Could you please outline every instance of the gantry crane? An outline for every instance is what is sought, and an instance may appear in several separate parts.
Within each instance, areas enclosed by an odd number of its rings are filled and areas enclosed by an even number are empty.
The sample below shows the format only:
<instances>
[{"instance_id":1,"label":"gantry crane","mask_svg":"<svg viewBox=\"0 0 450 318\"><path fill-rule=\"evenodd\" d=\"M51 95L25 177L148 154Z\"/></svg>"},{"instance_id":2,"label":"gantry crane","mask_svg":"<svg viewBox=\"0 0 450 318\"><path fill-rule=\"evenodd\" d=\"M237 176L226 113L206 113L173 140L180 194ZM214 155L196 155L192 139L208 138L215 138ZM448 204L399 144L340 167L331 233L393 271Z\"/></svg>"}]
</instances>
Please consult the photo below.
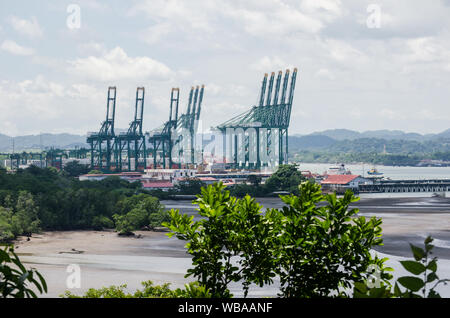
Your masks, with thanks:
<instances>
[{"instance_id":1,"label":"gantry crane","mask_svg":"<svg viewBox=\"0 0 450 318\"><path fill-rule=\"evenodd\" d=\"M109 87L108 90L106 119L102 124L100 131L97 133L89 133L87 139L87 143L90 144L91 156L91 169L99 170L107 173L116 170L116 167L112 166L113 147L115 138L114 127L115 116L116 96L117 92L115 87Z\"/></svg>"},{"instance_id":2,"label":"gantry crane","mask_svg":"<svg viewBox=\"0 0 450 318\"><path fill-rule=\"evenodd\" d=\"M143 115L144 109L145 87L138 87L136 93L135 114L134 119L131 123L127 132L116 135L114 146L115 156L115 166L118 171L123 171L124 157L126 161L127 171L144 171L146 167L146 160L147 156L145 136L143 132Z\"/></svg>"},{"instance_id":3,"label":"gantry crane","mask_svg":"<svg viewBox=\"0 0 450 318\"><path fill-rule=\"evenodd\" d=\"M290 70L286 70L283 80L282 77L282 71L279 72L275 83L275 73L273 72L268 81L268 74L265 74L262 83L258 106L254 106L248 111L231 119L216 127L223 134L228 151L228 156L232 161L234 168L242 168L259 169L264 166L275 166L281 164L287 163L288 157L288 132L297 75L297 69L295 68L290 78ZM281 97L278 95L282 86ZM272 93L275 84L275 91L272 95Z\"/></svg>"},{"instance_id":4,"label":"gantry crane","mask_svg":"<svg viewBox=\"0 0 450 318\"><path fill-rule=\"evenodd\" d=\"M168 165L169 169L173 167L173 161L172 150L173 146L172 133L177 126L178 120L179 97L180 93L179 88L172 88L170 100L169 120L160 127L149 132L149 147L152 147L149 151L153 157L153 167L156 168L161 167L165 169Z\"/></svg>"},{"instance_id":5,"label":"gantry crane","mask_svg":"<svg viewBox=\"0 0 450 318\"><path fill-rule=\"evenodd\" d=\"M185 164L196 164L195 155L195 137L198 127L198 123L200 118L202 102L203 102L204 90L205 86L203 84L201 88L198 85L196 88L192 87L189 95L189 99L186 113L181 115L177 127L177 137L176 144L178 147L178 154L179 162Z\"/></svg>"}]
</instances>

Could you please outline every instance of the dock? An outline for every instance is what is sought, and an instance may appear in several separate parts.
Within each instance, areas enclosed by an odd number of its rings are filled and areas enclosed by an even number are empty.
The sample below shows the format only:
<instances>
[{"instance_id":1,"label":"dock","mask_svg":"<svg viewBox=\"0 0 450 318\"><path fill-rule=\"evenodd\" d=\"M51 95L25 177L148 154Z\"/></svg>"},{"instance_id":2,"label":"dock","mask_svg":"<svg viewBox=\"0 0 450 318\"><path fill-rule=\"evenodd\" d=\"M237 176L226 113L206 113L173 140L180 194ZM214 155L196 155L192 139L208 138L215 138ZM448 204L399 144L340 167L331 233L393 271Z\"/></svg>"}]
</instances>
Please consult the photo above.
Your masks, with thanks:
<instances>
[{"instance_id":1,"label":"dock","mask_svg":"<svg viewBox=\"0 0 450 318\"><path fill-rule=\"evenodd\" d=\"M426 180L381 180L377 181L372 184L359 184L358 189L360 193L403 193L407 192L411 193L416 192L445 192L450 191L450 179L430 179Z\"/></svg>"}]
</instances>

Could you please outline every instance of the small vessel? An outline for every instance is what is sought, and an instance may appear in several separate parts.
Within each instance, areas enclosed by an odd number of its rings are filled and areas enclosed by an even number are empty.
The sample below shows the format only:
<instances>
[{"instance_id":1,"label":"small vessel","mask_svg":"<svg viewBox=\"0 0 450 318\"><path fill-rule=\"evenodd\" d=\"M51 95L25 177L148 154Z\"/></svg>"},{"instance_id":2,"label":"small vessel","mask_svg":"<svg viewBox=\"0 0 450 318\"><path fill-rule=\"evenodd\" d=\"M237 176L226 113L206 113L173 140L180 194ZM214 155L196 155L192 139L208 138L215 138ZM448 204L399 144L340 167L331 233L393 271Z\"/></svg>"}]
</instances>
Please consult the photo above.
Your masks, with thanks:
<instances>
[{"instance_id":1,"label":"small vessel","mask_svg":"<svg viewBox=\"0 0 450 318\"><path fill-rule=\"evenodd\" d=\"M383 173L378 171L375 167L371 169L367 172L369 174L367 175L375 176L379 176L383 175Z\"/></svg>"},{"instance_id":2,"label":"small vessel","mask_svg":"<svg viewBox=\"0 0 450 318\"><path fill-rule=\"evenodd\" d=\"M326 174L331 175L351 175L351 171L347 169L346 169L344 164L340 164L342 165L331 167L329 168L328 172L324 173Z\"/></svg>"}]
</instances>

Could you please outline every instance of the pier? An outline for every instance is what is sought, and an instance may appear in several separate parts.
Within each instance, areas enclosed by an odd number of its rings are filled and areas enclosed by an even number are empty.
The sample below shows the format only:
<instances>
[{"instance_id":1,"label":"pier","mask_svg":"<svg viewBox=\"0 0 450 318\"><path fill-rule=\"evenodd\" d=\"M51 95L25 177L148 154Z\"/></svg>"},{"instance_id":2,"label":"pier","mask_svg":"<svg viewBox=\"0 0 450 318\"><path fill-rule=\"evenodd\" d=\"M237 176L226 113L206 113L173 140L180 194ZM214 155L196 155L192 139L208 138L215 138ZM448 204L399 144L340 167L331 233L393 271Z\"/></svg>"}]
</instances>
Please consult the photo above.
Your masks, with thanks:
<instances>
[{"instance_id":1,"label":"pier","mask_svg":"<svg viewBox=\"0 0 450 318\"><path fill-rule=\"evenodd\" d=\"M377 181L372 184L359 184L359 192L362 193L389 193L422 192L443 192L450 191L450 179L431 179L427 180L381 180Z\"/></svg>"}]
</instances>

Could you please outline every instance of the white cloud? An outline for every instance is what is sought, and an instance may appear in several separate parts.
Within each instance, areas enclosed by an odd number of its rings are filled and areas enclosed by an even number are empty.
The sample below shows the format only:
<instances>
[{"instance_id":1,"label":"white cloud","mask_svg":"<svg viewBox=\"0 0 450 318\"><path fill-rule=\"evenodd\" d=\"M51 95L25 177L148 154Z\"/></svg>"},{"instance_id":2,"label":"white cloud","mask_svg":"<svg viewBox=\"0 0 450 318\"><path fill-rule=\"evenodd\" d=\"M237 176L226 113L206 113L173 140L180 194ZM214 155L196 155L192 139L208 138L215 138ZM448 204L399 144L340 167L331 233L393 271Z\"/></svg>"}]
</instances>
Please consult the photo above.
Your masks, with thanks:
<instances>
[{"instance_id":1,"label":"white cloud","mask_svg":"<svg viewBox=\"0 0 450 318\"><path fill-rule=\"evenodd\" d=\"M32 38L39 38L43 36L43 31L36 18L32 16L31 20L22 19L18 17L14 16L9 17L9 22L14 29L16 31L21 34L28 36Z\"/></svg>"},{"instance_id":2,"label":"white cloud","mask_svg":"<svg viewBox=\"0 0 450 318\"><path fill-rule=\"evenodd\" d=\"M149 27L142 32L140 37L142 41L152 45L153 44L157 43L162 39L173 31L173 25L169 23L165 22L163 23L157 24L153 26Z\"/></svg>"},{"instance_id":3,"label":"white cloud","mask_svg":"<svg viewBox=\"0 0 450 318\"><path fill-rule=\"evenodd\" d=\"M303 33L309 33L314 34L319 32L324 26L324 22L305 14L300 10L294 6L289 5L283 2L274 0L266 3L256 3L252 5L246 4L239 8L229 7L223 13L233 18L241 25L243 25L244 30L251 35L264 37L277 35L280 36L292 35L298 32Z\"/></svg>"},{"instance_id":4,"label":"white cloud","mask_svg":"<svg viewBox=\"0 0 450 318\"><path fill-rule=\"evenodd\" d=\"M4 41L3 41L0 47L3 50L14 55L27 56L33 55L35 51L31 48L26 47L22 46L11 40L6 40Z\"/></svg>"},{"instance_id":5,"label":"white cloud","mask_svg":"<svg viewBox=\"0 0 450 318\"><path fill-rule=\"evenodd\" d=\"M122 48L117 47L99 57L92 56L85 58L79 58L68 62L69 66L69 73L85 78L102 81L117 81L125 79L144 79L148 78L159 79L169 79L173 72L169 67L162 63L148 57L129 57Z\"/></svg>"},{"instance_id":6,"label":"white cloud","mask_svg":"<svg viewBox=\"0 0 450 318\"><path fill-rule=\"evenodd\" d=\"M325 50L329 52L329 56L333 59L339 62L349 62L354 63L361 60L365 57L364 53L354 47L349 43L344 41L331 39L328 39L324 41Z\"/></svg>"},{"instance_id":7,"label":"white cloud","mask_svg":"<svg viewBox=\"0 0 450 318\"><path fill-rule=\"evenodd\" d=\"M442 54L445 54L446 51L434 38L428 37L426 38L417 38L409 40L406 43L410 51L408 55L408 60L411 62L432 62L438 60L442 58Z\"/></svg>"},{"instance_id":8,"label":"white cloud","mask_svg":"<svg viewBox=\"0 0 450 318\"><path fill-rule=\"evenodd\" d=\"M315 16L315 17L327 22L332 22L337 18L343 16L344 12L341 1L339 0L303 0L300 5L301 10L309 15Z\"/></svg>"},{"instance_id":9,"label":"white cloud","mask_svg":"<svg viewBox=\"0 0 450 318\"><path fill-rule=\"evenodd\" d=\"M161 22L170 21L173 26L182 26L186 28L200 30L204 32L210 32L212 27L211 24L212 18L211 13L218 9L217 5L217 1L199 1L169 0L149 0L145 1L142 1L135 5L128 11L128 15L132 16L143 12L153 20L160 23Z\"/></svg>"},{"instance_id":10,"label":"white cloud","mask_svg":"<svg viewBox=\"0 0 450 318\"><path fill-rule=\"evenodd\" d=\"M323 78L331 80L334 80L336 78L333 73L329 70L325 68L320 68L315 74L315 76L319 78Z\"/></svg>"},{"instance_id":11,"label":"white cloud","mask_svg":"<svg viewBox=\"0 0 450 318\"><path fill-rule=\"evenodd\" d=\"M256 62L250 65L251 68L255 70L263 72L272 71L282 70L290 68L291 66L278 56L271 57L265 56Z\"/></svg>"},{"instance_id":12,"label":"white cloud","mask_svg":"<svg viewBox=\"0 0 450 318\"><path fill-rule=\"evenodd\" d=\"M104 54L108 51L107 50L104 44L92 41L89 42L78 44L78 51L83 54L91 55L100 54Z\"/></svg>"}]
</instances>

